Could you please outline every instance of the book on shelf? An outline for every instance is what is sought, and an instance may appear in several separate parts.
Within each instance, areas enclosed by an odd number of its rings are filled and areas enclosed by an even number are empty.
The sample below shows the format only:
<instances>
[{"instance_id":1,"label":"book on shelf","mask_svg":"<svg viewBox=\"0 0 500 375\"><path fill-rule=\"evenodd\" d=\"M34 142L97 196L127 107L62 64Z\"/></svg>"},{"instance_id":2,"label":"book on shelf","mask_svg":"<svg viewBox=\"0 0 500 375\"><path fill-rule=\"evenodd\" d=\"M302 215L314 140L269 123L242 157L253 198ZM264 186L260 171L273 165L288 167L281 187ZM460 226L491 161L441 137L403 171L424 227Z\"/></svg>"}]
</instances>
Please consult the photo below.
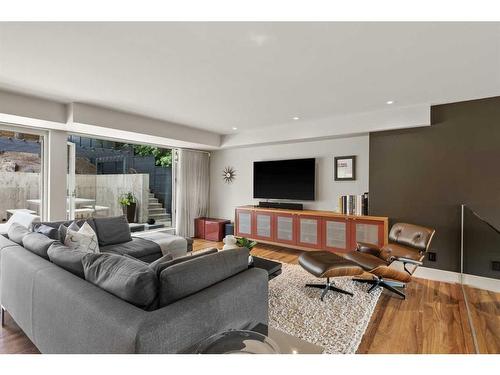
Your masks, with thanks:
<instances>
[{"instance_id":1,"label":"book on shelf","mask_svg":"<svg viewBox=\"0 0 500 375\"><path fill-rule=\"evenodd\" d=\"M369 196L368 192L360 195L344 195L340 196L338 200L339 212L343 214L350 215L368 215L368 210Z\"/></svg>"}]
</instances>

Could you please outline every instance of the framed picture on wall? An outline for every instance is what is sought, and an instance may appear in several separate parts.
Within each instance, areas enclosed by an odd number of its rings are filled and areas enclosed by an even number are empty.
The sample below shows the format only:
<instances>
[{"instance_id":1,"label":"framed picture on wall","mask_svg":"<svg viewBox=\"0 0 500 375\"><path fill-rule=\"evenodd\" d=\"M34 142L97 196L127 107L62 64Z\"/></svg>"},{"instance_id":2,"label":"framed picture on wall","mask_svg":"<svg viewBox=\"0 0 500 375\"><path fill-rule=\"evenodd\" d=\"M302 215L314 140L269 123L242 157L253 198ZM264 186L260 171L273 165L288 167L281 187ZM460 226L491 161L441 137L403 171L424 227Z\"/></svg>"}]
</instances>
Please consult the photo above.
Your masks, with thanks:
<instances>
[{"instance_id":1,"label":"framed picture on wall","mask_svg":"<svg viewBox=\"0 0 500 375\"><path fill-rule=\"evenodd\" d=\"M350 181L355 180L355 166L356 156L341 156L337 157L334 157L334 177L335 181Z\"/></svg>"}]
</instances>

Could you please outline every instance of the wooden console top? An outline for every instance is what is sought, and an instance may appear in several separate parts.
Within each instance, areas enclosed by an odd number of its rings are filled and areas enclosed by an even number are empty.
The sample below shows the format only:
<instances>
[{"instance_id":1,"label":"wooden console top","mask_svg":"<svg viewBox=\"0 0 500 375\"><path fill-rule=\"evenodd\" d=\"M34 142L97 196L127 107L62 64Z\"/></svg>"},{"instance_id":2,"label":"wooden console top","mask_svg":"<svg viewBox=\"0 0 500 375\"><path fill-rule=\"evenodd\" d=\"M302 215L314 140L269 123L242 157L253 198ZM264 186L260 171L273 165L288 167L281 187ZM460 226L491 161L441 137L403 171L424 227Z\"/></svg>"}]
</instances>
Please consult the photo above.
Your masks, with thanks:
<instances>
[{"instance_id":1,"label":"wooden console top","mask_svg":"<svg viewBox=\"0 0 500 375\"><path fill-rule=\"evenodd\" d=\"M357 220L358 219L363 220L384 221L388 221L388 217L371 216L361 215L346 215L337 213L332 211L316 210L295 210L275 208L263 208L258 206L248 205L236 207L237 209L241 209L259 211L273 212L294 214L306 216L332 217Z\"/></svg>"}]
</instances>

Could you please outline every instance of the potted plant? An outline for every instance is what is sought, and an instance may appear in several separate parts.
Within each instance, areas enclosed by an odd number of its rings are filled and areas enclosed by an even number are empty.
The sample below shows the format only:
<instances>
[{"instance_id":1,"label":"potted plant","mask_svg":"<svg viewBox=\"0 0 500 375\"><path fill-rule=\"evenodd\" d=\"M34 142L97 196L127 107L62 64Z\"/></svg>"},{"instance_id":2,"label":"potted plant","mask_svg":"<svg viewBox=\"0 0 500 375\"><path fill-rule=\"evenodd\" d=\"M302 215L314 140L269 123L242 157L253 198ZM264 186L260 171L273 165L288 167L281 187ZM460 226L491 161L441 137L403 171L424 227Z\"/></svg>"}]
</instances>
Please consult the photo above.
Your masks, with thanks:
<instances>
[{"instance_id":1,"label":"potted plant","mask_svg":"<svg viewBox=\"0 0 500 375\"><path fill-rule=\"evenodd\" d=\"M238 246L247 248L250 252L254 246L255 247L258 243L255 241L250 240L244 237L242 237L237 239L237 244ZM249 266L253 264L253 259L252 255L249 255L248 262Z\"/></svg>"},{"instance_id":2,"label":"potted plant","mask_svg":"<svg viewBox=\"0 0 500 375\"><path fill-rule=\"evenodd\" d=\"M252 241L244 237L242 237L237 239L237 245L241 247L244 247L251 251L253 247L254 247L258 244L256 241Z\"/></svg>"},{"instance_id":3,"label":"potted plant","mask_svg":"<svg viewBox=\"0 0 500 375\"><path fill-rule=\"evenodd\" d=\"M122 207L123 211L123 214L126 216L129 223L135 222L136 210L136 199L132 192L128 192L121 195L119 199L119 202Z\"/></svg>"}]
</instances>

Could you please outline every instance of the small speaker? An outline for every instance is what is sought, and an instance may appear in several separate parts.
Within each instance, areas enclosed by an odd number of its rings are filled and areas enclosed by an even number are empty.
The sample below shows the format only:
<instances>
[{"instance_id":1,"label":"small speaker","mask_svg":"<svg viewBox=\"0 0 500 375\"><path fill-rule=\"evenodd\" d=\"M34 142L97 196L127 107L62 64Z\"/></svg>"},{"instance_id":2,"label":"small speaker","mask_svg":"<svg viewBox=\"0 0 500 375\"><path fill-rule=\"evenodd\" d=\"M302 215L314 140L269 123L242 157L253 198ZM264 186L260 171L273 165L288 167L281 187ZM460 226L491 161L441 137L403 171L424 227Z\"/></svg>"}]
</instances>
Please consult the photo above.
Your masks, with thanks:
<instances>
[{"instance_id":1,"label":"small speaker","mask_svg":"<svg viewBox=\"0 0 500 375\"><path fill-rule=\"evenodd\" d=\"M303 204L299 203L295 203L277 202L268 202L260 201L258 207L265 208L277 208L282 209L299 210L303 210Z\"/></svg>"}]
</instances>

